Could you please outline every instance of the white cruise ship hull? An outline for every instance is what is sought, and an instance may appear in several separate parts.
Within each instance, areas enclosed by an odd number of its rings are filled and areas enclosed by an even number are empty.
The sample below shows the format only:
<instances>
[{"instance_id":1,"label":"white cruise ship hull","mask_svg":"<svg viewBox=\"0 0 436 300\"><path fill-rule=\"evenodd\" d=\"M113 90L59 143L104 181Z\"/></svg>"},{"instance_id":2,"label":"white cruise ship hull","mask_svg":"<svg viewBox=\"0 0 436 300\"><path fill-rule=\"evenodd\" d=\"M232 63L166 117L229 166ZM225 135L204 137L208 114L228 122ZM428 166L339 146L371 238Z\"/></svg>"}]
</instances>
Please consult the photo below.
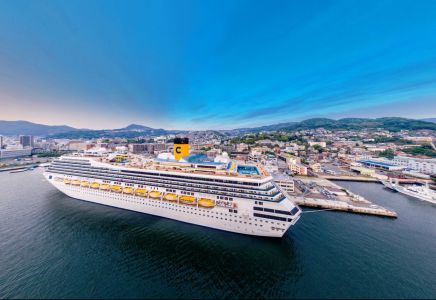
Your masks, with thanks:
<instances>
[{"instance_id":1,"label":"white cruise ship hull","mask_svg":"<svg viewBox=\"0 0 436 300\"><path fill-rule=\"evenodd\" d=\"M436 199L430 195L422 193L415 192L403 187L398 187L398 186L394 189L397 191L401 193L420 200L429 202L435 204L436 204Z\"/></svg>"},{"instance_id":2,"label":"white cruise ship hull","mask_svg":"<svg viewBox=\"0 0 436 300\"><path fill-rule=\"evenodd\" d=\"M62 182L51 180L49 173L45 173L45 178L60 191L72 198L96 203L119 208L166 218L202 226L241 234L268 237L282 237L288 229L298 221L299 215L291 222L268 222L256 220L247 214L237 215L228 214L224 218L222 213L209 209L166 201L159 199L146 198L138 196L93 189L85 187L69 185Z\"/></svg>"}]
</instances>

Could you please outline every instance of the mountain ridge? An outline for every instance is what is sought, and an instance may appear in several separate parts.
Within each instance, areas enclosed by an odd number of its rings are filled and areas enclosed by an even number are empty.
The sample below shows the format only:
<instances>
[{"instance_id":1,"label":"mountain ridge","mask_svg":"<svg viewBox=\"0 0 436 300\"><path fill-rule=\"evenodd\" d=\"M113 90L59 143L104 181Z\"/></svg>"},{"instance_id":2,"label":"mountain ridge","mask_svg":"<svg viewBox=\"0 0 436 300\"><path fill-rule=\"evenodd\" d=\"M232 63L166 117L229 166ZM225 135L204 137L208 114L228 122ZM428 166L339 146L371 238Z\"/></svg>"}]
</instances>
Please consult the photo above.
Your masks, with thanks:
<instances>
[{"instance_id":1,"label":"mountain ridge","mask_svg":"<svg viewBox=\"0 0 436 300\"><path fill-rule=\"evenodd\" d=\"M384 128L393 131L398 131L403 129L412 130L425 129L432 130L436 130L436 123L429 121L420 120L396 117L372 118L343 118L338 120L326 118L312 118L297 122L287 122L250 128L239 128L228 130L214 130L219 132L231 135L265 131L284 131L323 128L331 130L345 130L369 128ZM152 136L168 134L173 134L203 131L201 130L168 130L160 128L152 128L147 126L136 124L131 124L123 128L95 130L91 129L79 129L64 125L46 125L34 123L26 121L0 121L0 135L10 136L23 134L27 135L44 136L55 138L68 138L72 139L83 138L118 137L125 137L132 138L140 136Z\"/></svg>"}]
</instances>

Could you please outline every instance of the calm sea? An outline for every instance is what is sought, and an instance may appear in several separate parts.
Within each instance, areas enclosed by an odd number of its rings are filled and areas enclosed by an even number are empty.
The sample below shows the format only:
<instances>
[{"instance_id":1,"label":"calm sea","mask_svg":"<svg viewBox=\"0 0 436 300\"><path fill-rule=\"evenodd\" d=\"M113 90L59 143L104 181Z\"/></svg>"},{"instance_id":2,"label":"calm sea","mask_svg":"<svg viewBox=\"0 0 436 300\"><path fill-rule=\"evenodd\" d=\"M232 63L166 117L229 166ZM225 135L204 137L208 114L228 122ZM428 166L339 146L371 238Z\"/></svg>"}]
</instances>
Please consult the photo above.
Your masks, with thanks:
<instances>
[{"instance_id":1,"label":"calm sea","mask_svg":"<svg viewBox=\"0 0 436 300\"><path fill-rule=\"evenodd\" d=\"M423 298L436 297L436 206L385 190L381 185L369 183L338 183L377 203L394 209L398 213L399 219L392 219L333 212L304 213L295 227L291 228L283 239L256 238L219 231L137 213L71 199L44 181L40 170L14 174L0 173L0 298L93 298L163 297L200 298L233 297L247 298L258 297L291 298Z\"/></svg>"}]
</instances>

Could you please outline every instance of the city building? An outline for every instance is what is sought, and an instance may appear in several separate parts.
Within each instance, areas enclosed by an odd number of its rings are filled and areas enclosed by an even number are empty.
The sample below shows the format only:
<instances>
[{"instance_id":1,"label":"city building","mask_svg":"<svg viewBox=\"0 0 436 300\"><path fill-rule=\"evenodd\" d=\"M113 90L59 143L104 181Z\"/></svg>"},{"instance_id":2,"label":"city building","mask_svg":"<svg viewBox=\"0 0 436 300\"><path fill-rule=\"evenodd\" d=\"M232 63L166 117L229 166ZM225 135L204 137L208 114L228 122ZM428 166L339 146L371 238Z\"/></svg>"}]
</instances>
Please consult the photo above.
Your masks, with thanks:
<instances>
[{"instance_id":1,"label":"city building","mask_svg":"<svg viewBox=\"0 0 436 300\"><path fill-rule=\"evenodd\" d=\"M295 192L295 185L293 179L283 174L276 174L272 177L274 177L274 181L280 188L286 192L286 193L291 194Z\"/></svg>"},{"instance_id":2,"label":"city building","mask_svg":"<svg viewBox=\"0 0 436 300\"><path fill-rule=\"evenodd\" d=\"M396 156L391 160L392 164L399 166L405 167L425 174L436 174L436 159L424 159L411 157L401 156Z\"/></svg>"},{"instance_id":3,"label":"city building","mask_svg":"<svg viewBox=\"0 0 436 300\"><path fill-rule=\"evenodd\" d=\"M21 135L20 138L20 144L24 147L33 147L34 145L34 140L33 136L29 135Z\"/></svg>"},{"instance_id":4,"label":"city building","mask_svg":"<svg viewBox=\"0 0 436 300\"><path fill-rule=\"evenodd\" d=\"M129 144L128 146L129 152L136 154L141 153L152 153L154 150L153 144L149 144Z\"/></svg>"},{"instance_id":5,"label":"city building","mask_svg":"<svg viewBox=\"0 0 436 300\"><path fill-rule=\"evenodd\" d=\"M399 166L392 163L386 161L370 160L359 160L358 162L362 164L363 165L370 167L382 169L390 171L397 171L402 170L406 167Z\"/></svg>"},{"instance_id":6,"label":"city building","mask_svg":"<svg viewBox=\"0 0 436 300\"><path fill-rule=\"evenodd\" d=\"M375 169L368 168L359 166L351 166L350 169L359 173L360 175L365 176L373 176L375 173Z\"/></svg>"},{"instance_id":7,"label":"city building","mask_svg":"<svg viewBox=\"0 0 436 300\"><path fill-rule=\"evenodd\" d=\"M319 163L314 163L309 165L310 169L312 169L313 172L317 173L321 172L321 164Z\"/></svg>"},{"instance_id":8,"label":"city building","mask_svg":"<svg viewBox=\"0 0 436 300\"><path fill-rule=\"evenodd\" d=\"M248 145L244 143L239 143L236 148L236 152L243 152L248 150Z\"/></svg>"},{"instance_id":9,"label":"city building","mask_svg":"<svg viewBox=\"0 0 436 300\"><path fill-rule=\"evenodd\" d=\"M297 163L291 163L289 164L288 165L289 169L293 172L299 175L307 176L308 172L307 171L307 167L301 164Z\"/></svg>"},{"instance_id":10,"label":"city building","mask_svg":"<svg viewBox=\"0 0 436 300\"><path fill-rule=\"evenodd\" d=\"M75 151L83 151L88 149L87 144L85 141L70 141L68 144L68 150Z\"/></svg>"},{"instance_id":11,"label":"city building","mask_svg":"<svg viewBox=\"0 0 436 300\"><path fill-rule=\"evenodd\" d=\"M308 142L309 146L313 147L313 146L317 145L323 148L327 147L326 146L326 142L318 142L314 141L310 141Z\"/></svg>"},{"instance_id":12,"label":"city building","mask_svg":"<svg viewBox=\"0 0 436 300\"><path fill-rule=\"evenodd\" d=\"M405 139L408 140L412 141L416 143L431 143L432 141L432 137L420 136L415 137L413 136L406 136Z\"/></svg>"},{"instance_id":13,"label":"city building","mask_svg":"<svg viewBox=\"0 0 436 300\"><path fill-rule=\"evenodd\" d=\"M32 149L30 148L25 148L23 149L0 149L0 159L17 158L17 157L30 156L32 151Z\"/></svg>"}]
</instances>

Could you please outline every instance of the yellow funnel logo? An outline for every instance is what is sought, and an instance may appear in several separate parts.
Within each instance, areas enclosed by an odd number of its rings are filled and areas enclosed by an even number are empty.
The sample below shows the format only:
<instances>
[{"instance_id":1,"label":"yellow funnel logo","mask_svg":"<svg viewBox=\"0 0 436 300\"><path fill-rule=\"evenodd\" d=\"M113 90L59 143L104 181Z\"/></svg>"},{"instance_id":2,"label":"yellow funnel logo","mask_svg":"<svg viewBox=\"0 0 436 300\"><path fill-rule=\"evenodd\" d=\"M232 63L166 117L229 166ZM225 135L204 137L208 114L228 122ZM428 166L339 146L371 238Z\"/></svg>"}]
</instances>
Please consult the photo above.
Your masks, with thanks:
<instances>
[{"instance_id":1,"label":"yellow funnel logo","mask_svg":"<svg viewBox=\"0 0 436 300\"><path fill-rule=\"evenodd\" d=\"M175 160L179 160L184 157L189 155L189 142L188 138L176 138L174 141L174 156Z\"/></svg>"}]
</instances>

